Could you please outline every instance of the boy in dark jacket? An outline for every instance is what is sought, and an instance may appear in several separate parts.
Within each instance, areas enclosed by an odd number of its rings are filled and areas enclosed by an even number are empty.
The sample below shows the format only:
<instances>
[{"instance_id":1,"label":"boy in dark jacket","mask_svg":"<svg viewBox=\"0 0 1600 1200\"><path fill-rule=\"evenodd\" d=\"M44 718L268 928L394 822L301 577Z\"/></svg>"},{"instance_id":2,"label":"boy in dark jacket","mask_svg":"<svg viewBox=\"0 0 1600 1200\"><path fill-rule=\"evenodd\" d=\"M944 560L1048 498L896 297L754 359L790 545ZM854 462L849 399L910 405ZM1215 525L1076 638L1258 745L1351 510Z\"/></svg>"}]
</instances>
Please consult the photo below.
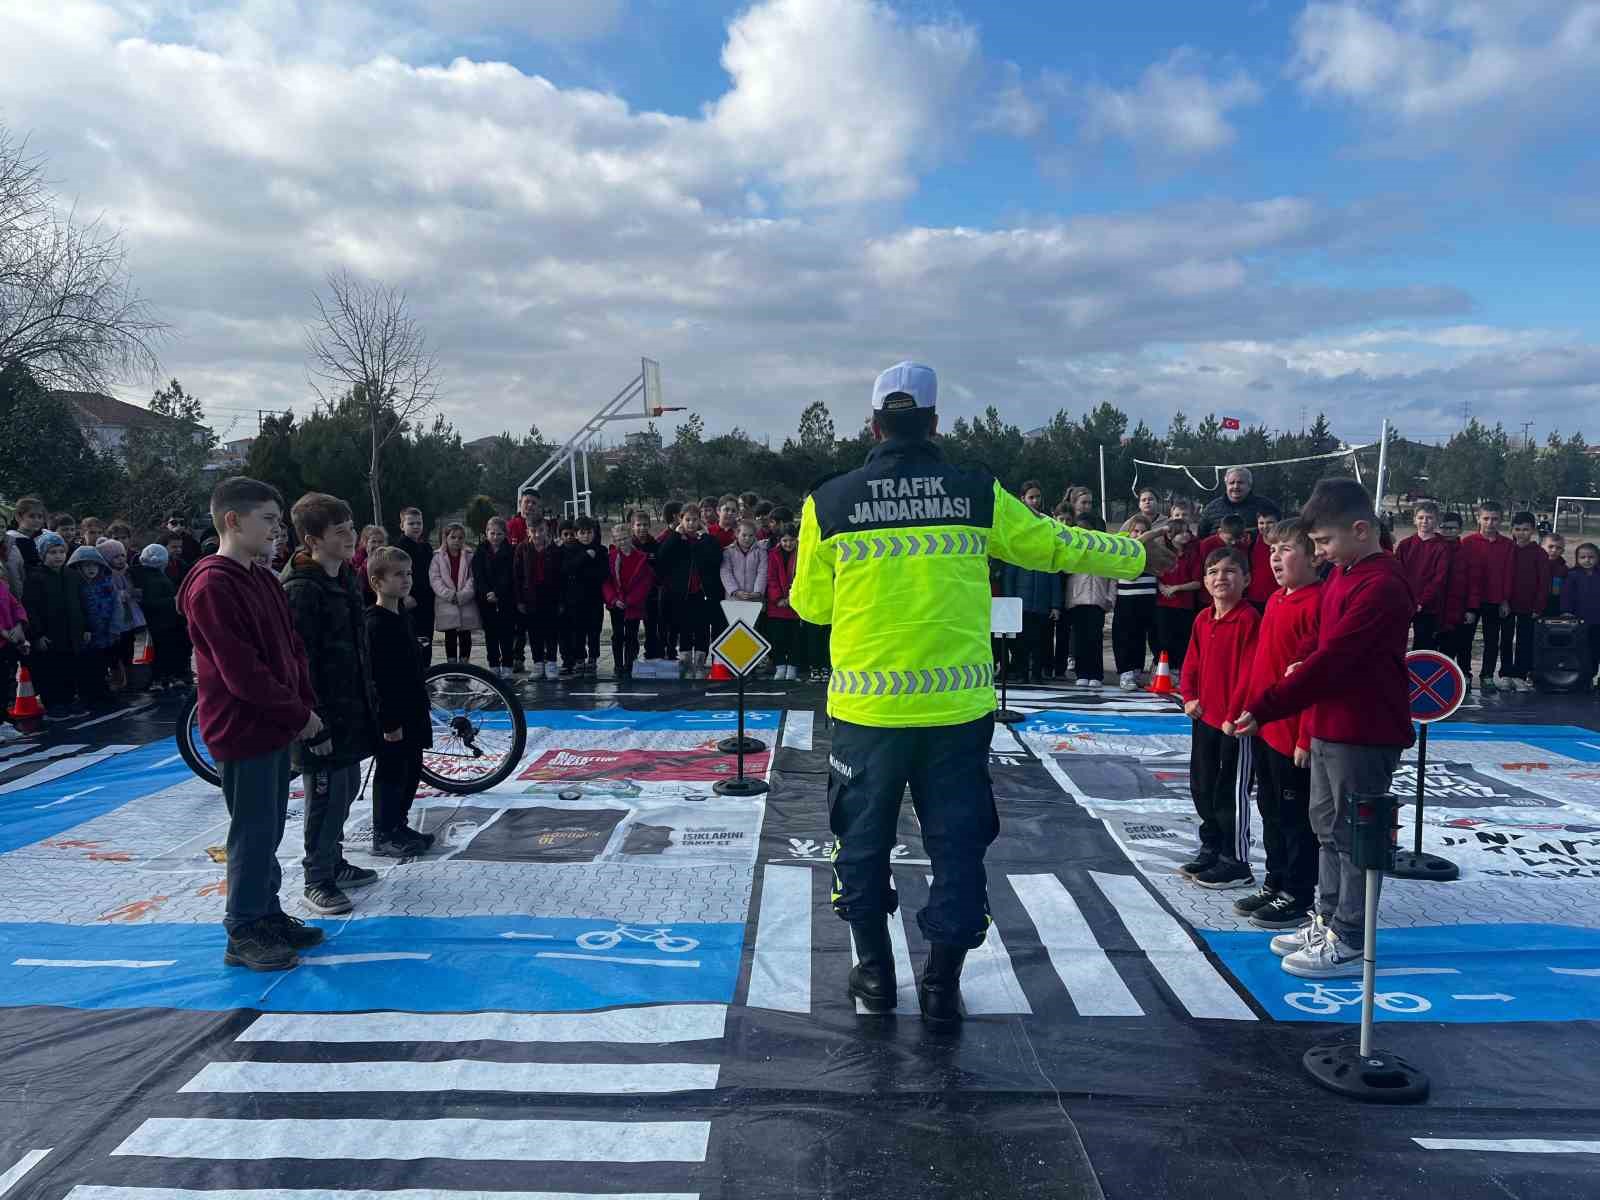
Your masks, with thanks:
<instances>
[{"instance_id":1,"label":"boy in dark jacket","mask_svg":"<svg viewBox=\"0 0 1600 1200\"><path fill-rule=\"evenodd\" d=\"M604 614L603 588L609 572L609 563L605 549L599 544L598 523L591 516L583 516L574 525L575 540L563 544L561 561L563 629L566 639L563 655L562 675L570 675L580 671L590 675L598 672L600 637Z\"/></svg>"},{"instance_id":2,"label":"boy in dark jacket","mask_svg":"<svg viewBox=\"0 0 1600 1200\"><path fill-rule=\"evenodd\" d=\"M407 819L420 781L424 750L432 745L432 725L420 651L402 602L411 592L411 558L398 548L382 547L371 552L365 566L377 601L364 612L373 666L373 679L381 738L376 748L373 782L373 855L406 859L425 852L433 843L433 838L410 827Z\"/></svg>"},{"instance_id":3,"label":"boy in dark jacket","mask_svg":"<svg viewBox=\"0 0 1600 1200\"><path fill-rule=\"evenodd\" d=\"M295 503L291 514L301 547L284 570L284 589L296 630L305 648L310 677L324 729L316 739L296 745L296 764L304 775L306 800L304 834L305 903L316 912L331 915L349 912L353 906L344 889L374 884L378 873L346 862L341 854L344 824L361 784L361 761L377 749L377 720L362 594L349 563L354 554L356 533L350 508L342 499L310 492Z\"/></svg>"},{"instance_id":4,"label":"boy in dark jacket","mask_svg":"<svg viewBox=\"0 0 1600 1200\"><path fill-rule=\"evenodd\" d=\"M687 504L681 508L678 526L662 539L656 553L655 568L664 590L663 602L681 649L681 665L685 673L705 667L714 610L721 597L720 571L722 548L716 539L701 532L701 509Z\"/></svg>"},{"instance_id":5,"label":"boy in dark jacket","mask_svg":"<svg viewBox=\"0 0 1600 1200\"><path fill-rule=\"evenodd\" d=\"M270 547L282 509L281 498L272 486L243 476L223 480L212 493L211 512L220 537L218 553L200 559L185 580L177 598L195 646L199 726L208 750L221 768L223 797L231 820L227 836L226 963L261 970L283 970L297 964L296 951L319 943L324 934L283 913L278 900L282 872L276 855L287 818L291 741L318 737L322 732L302 645L280 583L254 560Z\"/></svg>"},{"instance_id":6,"label":"boy in dark jacket","mask_svg":"<svg viewBox=\"0 0 1600 1200\"><path fill-rule=\"evenodd\" d=\"M413 592L403 603L411 616L413 630L424 655L424 666L431 662L434 630L434 608L435 598L430 581L430 571L433 549L426 536L423 514L419 508L407 507L400 512L402 536L396 541L396 546L408 554L412 561L413 573Z\"/></svg>"},{"instance_id":7,"label":"boy in dark jacket","mask_svg":"<svg viewBox=\"0 0 1600 1200\"><path fill-rule=\"evenodd\" d=\"M644 658L653 673L655 661L664 656L661 617L661 587L655 573L655 556L659 543L651 532L651 515L646 509L634 509L628 515L631 544L636 551L644 555L652 575L652 586L646 598L643 620L644 636Z\"/></svg>"},{"instance_id":8,"label":"boy in dark jacket","mask_svg":"<svg viewBox=\"0 0 1600 1200\"><path fill-rule=\"evenodd\" d=\"M559 678L558 654L560 647L560 549L552 544L547 526L542 521L529 527L528 540L516 547L514 554L514 580L517 612L526 632L532 674L550 681Z\"/></svg>"},{"instance_id":9,"label":"boy in dark jacket","mask_svg":"<svg viewBox=\"0 0 1600 1200\"><path fill-rule=\"evenodd\" d=\"M159 692L183 686L187 670L187 647L181 644L179 620L176 605L177 588L166 572L169 555L164 545L153 543L141 550L138 562L129 568L134 584L142 593L141 602L153 649L150 691Z\"/></svg>"},{"instance_id":10,"label":"boy in dark jacket","mask_svg":"<svg viewBox=\"0 0 1600 1200\"><path fill-rule=\"evenodd\" d=\"M1575 554L1576 565L1565 576L1561 600L1563 614L1577 617L1583 621L1590 653L1590 672L1600 671L1600 546L1590 542L1584 542L1577 547Z\"/></svg>"},{"instance_id":11,"label":"boy in dark jacket","mask_svg":"<svg viewBox=\"0 0 1600 1200\"><path fill-rule=\"evenodd\" d=\"M1512 659L1501 686L1523 692L1533 692L1534 644L1537 618L1542 615L1551 587L1551 559L1536 538L1535 518L1531 512L1519 512L1514 515L1512 525L1513 554L1511 583L1508 599L1510 612L1507 625L1514 629L1514 650Z\"/></svg>"},{"instance_id":12,"label":"boy in dark jacket","mask_svg":"<svg viewBox=\"0 0 1600 1200\"><path fill-rule=\"evenodd\" d=\"M1040 682L1053 671L1055 628L1063 609L1064 584L1060 573L1033 571L1007 564L1001 568L1000 590L1003 596L1022 598L1023 604L1023 629L1020 635L1009 640L1011 680L1016 683ZM1022 485L1018 495L1030 510L1039 515L1042 501L1042 486L1031 479Z\"/></svg>"},{"instance_id":13,"label":"boy in dark jacket","mask_svg":"<svg viewBox=\"0 0 1600 1200\"><path fill-rule=\"evenodd\" d=\"M41 564L28 572L23 599L28 615L29 639L33 647L29 663L48 722L59 721L87 711L73 706L77 695L77 655L86 650L89 637L82 575L66 568L68 553L65 541L57 532L43 531L33 540Z\"/></svg>"},{"instance_id":14,"label":"boy in dark jacket","mask_svg":"<svg viewBox=\"0 0 1600 1200\"><path fill-rule=\"evenodd\" d=\"M507 523L497 516L489 519L485 528L485 538L474 551L470 567L474 590L485 638L489 670L508 680L514 675L515 646L518 615L514 590L515 552L507 537Z\"/></svg>"},{"instance_id":15,"label":"boy in dark jacket","mask_svg":"<svg viewBox=\"0 0 1600 1200\"><path fill-rule=\"evenodd\" d=\"M91 707L106 703L111 698L108 674L115 664L118 633L116 626L118 597L111 580L109 566L98 550L89 546L78 546L68 559L68 573L79 573L83 581L83 596L86 636L75 659L78 693L82 703Z\"/></svg>"}]
</instances>

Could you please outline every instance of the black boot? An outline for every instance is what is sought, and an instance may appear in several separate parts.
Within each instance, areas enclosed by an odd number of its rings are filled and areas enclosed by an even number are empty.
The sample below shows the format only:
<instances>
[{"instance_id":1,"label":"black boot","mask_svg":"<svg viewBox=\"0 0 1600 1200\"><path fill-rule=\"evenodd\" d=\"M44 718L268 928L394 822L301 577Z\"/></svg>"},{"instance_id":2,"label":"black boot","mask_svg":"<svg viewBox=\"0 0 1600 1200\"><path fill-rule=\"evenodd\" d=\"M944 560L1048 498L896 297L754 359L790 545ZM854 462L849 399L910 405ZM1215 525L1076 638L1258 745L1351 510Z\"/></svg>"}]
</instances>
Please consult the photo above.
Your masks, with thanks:
<instances>
[{"instance_id":1,"label":"black boot","mask_svg":"<svg viewBox=\"0 0 1600 1200\"><path fill-rule=\"evenodd\" d=\"M923 1022L936 1032L950 1032L959 1028L961 1020L959 981L967 950L950 944L930 943L929 954L917 989Z\"/></svg>"},{"instance_id":2,"label":"black boot","mask_svg":"<svg viewBox=\"0 0 1600 1200\"><path fill-rule=\"evenodd\" d=\"M897 988L893 955L885 914L875 918L849 923L858 962L850 971L848 989L850 996L858 999L870 1013L892 1012L896 1005Z\"/></svg>"}]
</instances>

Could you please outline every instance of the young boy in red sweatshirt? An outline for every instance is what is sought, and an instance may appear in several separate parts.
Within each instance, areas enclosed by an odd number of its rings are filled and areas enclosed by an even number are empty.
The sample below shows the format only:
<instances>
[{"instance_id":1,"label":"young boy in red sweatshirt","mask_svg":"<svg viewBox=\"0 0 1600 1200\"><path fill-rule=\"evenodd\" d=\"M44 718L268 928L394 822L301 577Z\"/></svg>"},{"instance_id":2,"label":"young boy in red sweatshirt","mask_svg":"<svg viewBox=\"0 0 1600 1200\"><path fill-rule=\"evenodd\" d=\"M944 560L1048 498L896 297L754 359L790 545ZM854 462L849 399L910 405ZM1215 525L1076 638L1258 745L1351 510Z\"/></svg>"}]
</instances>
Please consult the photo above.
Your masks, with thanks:
<instances>
[{"instance_id":1,"label":"young boy in red sweatshirt","mask_svg":"<svg viewBox=\"0 0 1600 1200\"><path fill-rule=\"evenodd\" d=\"M1271 563L1272 549L1271 535L1279 518L1264 512L1257 515L1255 529L1249 539L1249 553L1248 562L1250 578L1246 591L1246 598L1256 609L1258 614L1263 613L1269 599L1278 590Z\"/></svg>"},{"instance_id":2,"label":"young boy in red sweatshirt","mask_svg":"<svg viewBox=\"0 0 1600 1200\"><path fill-rule=\"evenodd\" d=\"M1370 494L1354 479L1323 479L1301 512L1319 556L1334 565L1321 589L1317 640L1300 648L1307 653L1276 682L1254 693L1234 724L1239 737L1257 735L1261 725L1309 711L1311 730L1311 793L1309 816L1320 846L1316 916L1296 930L1274 937L1272 947L1286 972L1306 979L1361 975L1364 940L1365 873L1353 863L1348 822L1350 796L1388 793L1403 750L1414 742L1405 657L1415 602L1398 560L1381 549L1378 523Z\"/></svg>"},{"instance_id":3,"label":"young boy in red sweatshirt","mask_svg":"<svg viewBox=\"0 0 1600 1200\"><path fill-rule=\"evenodd\" d=\"M1157 577L1156 628L1158 651L1166 651L1174 681L1180 677L1196 614L1196 601L1203 588L1203 561L1194 538L1193 528L1186 519L1173 517L1165 527L1173 544L1180 554L1172 569Z\"/></svg>"},{"instance_id":4,"label":"young boy in red sweatshirt","mask_svg":"<svg viewBox=\"0 0 1600 1200\"><path fill-rule=\"evenodd\" d=\"M1543 613L1550 590L1551 578L1550 557L1537 541L1534 515L1524 511L1514 514L1512 522L1513 559L1508 601L1510 611L1507 626L1514 635L1514 652L1500 685L1503 689L1529 693L1535 689L1532 682L1536 619Z\"/></svg>"},{"instance_id":5,"label":"young boy in red sweatshirt","mask_svg":"<svg viewBox=\"0 0 1600 1200\"><path fill-rule=\"evenodd\" d=\"M1565 557L1565 538L1560 534L1552 531L1543 536L1542 545L1550 563L1550 584L1543 613L1544 617L1559 617L1562 612L1562 589L1570 568Z\"/></svg>"},{"instance_id":6,"label":"young boy in red sweatshirt","mask_svg":"<svg viewBox=\"0 0 1600 1200\"><path fill-rule=\"evenodd\" d=\"M1453 657L1461 668L1470 691L1472 678L1471 659L1472 642L1478 613L1468 608L1470 565L1460 546L1463 523L1462 515L1451 512L1442 514L1439 521L1440 538L1451 548L1443 599L1439 650Z\"/></svg>"},{"instance_id":7,"label":"young boy in red sweatshirt","mask_svg":"<svg viewBox=\"0 0 1600 1200\"><path fill-rule=\"evenodd\" d=\"M1467 559L1468 610L1477 614L1476 623L1483 630L1483 649L1478 686L1484 694L1498 691L1496 680L1497 668L1509 671L1513 657L1514 626L1508 624L1514 545L1499 530L1504 508L1496 501L1487 501L1480 505L1477 513L1478 531L1462 537L1459 552Z\"/></svg>"},{"instance_id":8,"label":"young boy in red sweatshirt","mask_svg":"<svg viewBox=\"0 0 1600 1200\"><path fill-rule=\"evenodd\" d=\"M1267 870L1261 890L1236 902L1233 908L1259 929L1295 929L1309 918L1317 877L1317 840L1309 822L1311 724L1304 712L1264 725L1252 741ZM1282 678L1290 665L1299 660L1302 647L1315 642L1319 622L1321 585L1309 531L1299 520L1277 521L1265 539L1271 543L1270 570L1277 586L1268 601L1258 632L1246 694L1263 691Z\"/></svg>"},{"instance_id":9,"label":"young boy in red sweatshirt","mask_svg":"<svg viewBox=\"0 0 1600 1200\"><path fill-rule=\"evenodd\" d=\"M1248 567L1240 550L1225 546L1211 550L1205 561L1203 579L1212 604L1196 616L1180 685L1185 714L1193 719L1190 769L1191 789L1200 824L1200 853L1179 871L1204 888L1223 890L1247 886L1255 881L1248 863L1251 760L1251 744L1223 727L1240 709L1249 677L1260 617L1244 597L1249 578Z\"/></svg>"},{"instance_id":10,"label":"young boy in red sweatshirt","mask_svg":"<svg viewBox=\"0 0 1600 1200\"><path fill-rule=\"evenodd\" d=\"M1400 541L1395 553L1416 599L1417 609L1412 621L1413 639L1412 647L1416 650L1440 650L1451 562L1458 545L1438 534L1439 508L1433 501L1423 501L1416 506L1412 519L1417 533Z\"/></svg>"},{"instance_id":11,"label":"young boy in red sweatshirt","mask_svg":"<svg viewBox=\"0 0 1600 1200\"><path fill-rule=\"evenodd\" d=\"M270 551L283 513L283 499L273 486L245 477L232 477L218 484L211 497L211 516L220 540L218 552L199 559L184 581L178 599L194 648L200 733L221 770L223 797L230 819L226 843L225 963L260 970L284 970L297 965L297 951L321 943L324 933L284 913L280 905L281 869L277 854L287 818L291 743L316 739L322 732L305 651L278 578L255 560Z\"/></svg>"},{"instance_id":12,"label":"young boy in red sweatshirt","mask_svg":"<svg viewBox=\"0 0 1600 1200\"><path fill-rule=\"evenodd\" d=\"M648 556L632 544L632 526L620 523L613 526L613 542L609 550L609 572L602 589L604 602L611 615L614 668L619 678L631 678L639 650L639 627L646 614L646 604L655 582L654 576Z\"/></svg>"}]
</instances>

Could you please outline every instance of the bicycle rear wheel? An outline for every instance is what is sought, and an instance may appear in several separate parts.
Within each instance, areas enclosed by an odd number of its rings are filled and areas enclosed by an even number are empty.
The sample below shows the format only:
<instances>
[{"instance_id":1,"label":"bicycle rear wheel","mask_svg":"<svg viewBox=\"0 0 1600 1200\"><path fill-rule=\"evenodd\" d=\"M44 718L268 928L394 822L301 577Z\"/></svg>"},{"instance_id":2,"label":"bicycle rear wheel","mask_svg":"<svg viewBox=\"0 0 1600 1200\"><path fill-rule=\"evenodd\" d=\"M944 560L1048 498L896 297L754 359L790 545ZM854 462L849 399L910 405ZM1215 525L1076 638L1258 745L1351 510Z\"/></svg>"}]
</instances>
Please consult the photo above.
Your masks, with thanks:
<instances>
[{"instance_id":1,"label":"bicycle rear wheel","mask_svg":"<svg viewBox=\"0 0 1600 1200\"><path fill-rule=\"evenodd\" d=\"M466 664L439 664L429 668L424 678L432 724L433 746L423 752L422 777L425 783L441 791L454 794L470 794L487 790L508 779L520 762L527 739L526 719L519 699L503 681L485 669Z\"/></svg>"},{"instance_id":2,"label":"bicycle rear wheel","mask_svg":"<svg viewBox=\"0 0 1600 1200\"><path fill-rule=\"evenodd\" d=\"M178 726L176 737L179 753L183 760L198 777L216 787L222 787L220 769L207 748L200 731L198 720L198 698L190 700L183 713Z\"/></svg>"}]
</instances>

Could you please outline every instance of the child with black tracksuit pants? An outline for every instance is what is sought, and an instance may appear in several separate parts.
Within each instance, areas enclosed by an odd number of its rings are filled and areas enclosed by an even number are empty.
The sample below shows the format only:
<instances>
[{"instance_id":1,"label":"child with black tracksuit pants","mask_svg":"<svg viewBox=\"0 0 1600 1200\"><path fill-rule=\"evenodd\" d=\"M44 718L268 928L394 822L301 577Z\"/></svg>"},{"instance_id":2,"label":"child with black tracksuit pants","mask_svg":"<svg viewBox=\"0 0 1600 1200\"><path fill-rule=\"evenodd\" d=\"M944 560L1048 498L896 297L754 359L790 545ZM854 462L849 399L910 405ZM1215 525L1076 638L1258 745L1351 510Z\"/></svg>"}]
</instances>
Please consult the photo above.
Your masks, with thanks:
<instances>
[{"instance_id":1,"label":"child with black tracksuit pants","mask_svg":"<svg viewBox=\"0 0 1600 1200\"><path fill-rule=\"evenodd\" d=\"M714 614L722 596L720 573L722 548L716 537L702 532L700 511L692 505L685 505L679 516L679 525L662 539L656 552L655 567L657 578L662 581L664 612L677 635L681 665L688 670L705 666Z\"/></svg>"},{"instance_id":2,"label":"child with black tracksuit pants","mask_svg":"<svg viewBox=\"0 0 1600 1200\"><path fill-rule=\"evenodd\" d=\"M486 524L484 540L474 550L470 566L476 600L484 633L489 669L495 673L509 679L513 672L516 630L519 624L514 589L515 550L508 541L505 520L494 516Z\"/></svg>"},{"instance_id":3,"label":"child with black tracksuit pants","mask_svg":"<svg viewBox=\"0 0 1600 1200\"><path fill-rule=\"evenodd\" d=\"M28 616L28 630L33 649L28 663L48 722L67 717L77 694L77 655L86 649L89 636L83 576L66 566L68 553L64 539L51 530L39 534L35 543L42 562L28 571L23 600Z\"/></svg>"},{"instance_id":4,"label":"child with black tracksuit pants","mask_svg":"<svg viewBox=\"0 0 1600 1200\"><path fill-rule=\"evenodd\" d=\"M295 764L303 773L305 790L305 903L316 912L333 915L349 912L353 906L344 889L375 883L377 872L346 862L342 846L345 821L361 785L361 764L377 747L377 714L362 592L349 564L355 549L355 533L348 504L334 497L311 492L295 503L292 514L301 545L284 570L284 587L294 625L304 643L317 712L325 728L312 743L295 743Z\"/></svg>"},{"instance_id":5,"label":"child with black tracksuit pants","mask_svg":"<svg viewBox=\"0 0 1600 1200\"><path fill-rule=\"evenodd\" d=\"M562 675L569 675L579 671L597 674L604 613L603 589L610 572L609 558L606 549L600 545L597 521L585 515L576 522L575 541L563 543L561 562L562 588L562 626L564 638Z\"/></svg>"},{"instance_id":6,"label":"child with black tracksuit pants","mask_svg":"<svg viewBox=\"0 0 1600 1200\"><path fill-rule=\"evenodd\" d=\"M432 728L421 653L403 599L411 590L410 557L398 549L384 547L373 551L365 566L377 601L365 611L365 626L369 642L380 739L377 743L372 788L373 818L373 855L405 859L427 851L434 838L409 827L408 816L420 782L424 750L432 745Z\"/></svg>"}]
</instances>

